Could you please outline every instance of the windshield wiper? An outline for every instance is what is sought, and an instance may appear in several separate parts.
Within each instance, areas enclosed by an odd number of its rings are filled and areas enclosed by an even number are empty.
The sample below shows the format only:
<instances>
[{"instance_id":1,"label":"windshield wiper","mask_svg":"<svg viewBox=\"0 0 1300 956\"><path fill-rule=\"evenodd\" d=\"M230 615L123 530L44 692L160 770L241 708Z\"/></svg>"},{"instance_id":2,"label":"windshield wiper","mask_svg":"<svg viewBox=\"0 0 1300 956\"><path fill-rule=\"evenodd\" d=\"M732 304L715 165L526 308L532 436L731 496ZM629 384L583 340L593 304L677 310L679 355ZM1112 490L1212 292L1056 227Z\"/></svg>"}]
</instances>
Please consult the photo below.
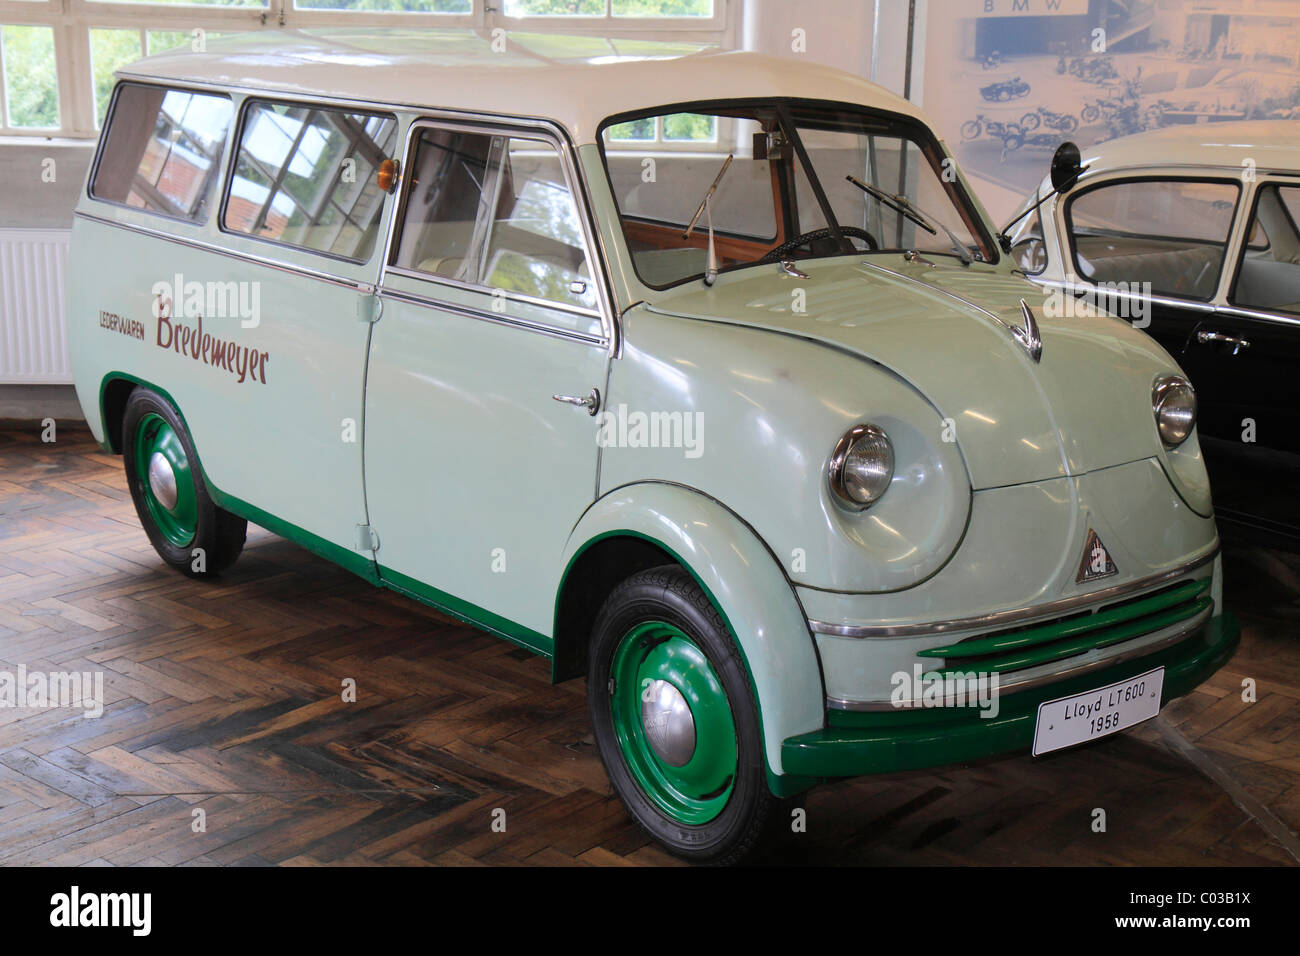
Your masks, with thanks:
<instances>
[{"instance_id":1,"label":"windshield wiper","mask_svg":"<svg viewBox=\"0 0 1300 956\"><path fill-rule=\"evenodd\" d=\"M846 175L847 180L891 209L905 217L931 234L937 236L938 232L927 216L919 208L903 195L891 195L878 188L851 175ZM965 265L970 265L973 261L968 249L962 244L951 230L939 218L933 218L933 222L946 233L954 250Z\"/></svg>"},{"instance_id":2,"label":"windshield wiper","mask_svg":"<svg viewBox=\"0 0 1300 956\"><path fill-rule=\"evenodd\" d=\"M704 213L709 201L716 191L734 158L734 154L729 153L722 166L701 202L695 214L683 233L683 239L689 239L701 217Z\"/></svg>"},{"instance_id":3,"label":"windshield wiper","mask_svg":"<svg viewBox=\"0 0 1300 956\"><path fill-rule=\"evenodd\" d=\"M734 154L729 153L683 234L683 239L689 239L702 215L707 214L707 226L708 236L705 271L702 279L707 286L712 286L716 280L719 270L711 212L711 199L734 158Z\"/></svg>"}]
</instances>

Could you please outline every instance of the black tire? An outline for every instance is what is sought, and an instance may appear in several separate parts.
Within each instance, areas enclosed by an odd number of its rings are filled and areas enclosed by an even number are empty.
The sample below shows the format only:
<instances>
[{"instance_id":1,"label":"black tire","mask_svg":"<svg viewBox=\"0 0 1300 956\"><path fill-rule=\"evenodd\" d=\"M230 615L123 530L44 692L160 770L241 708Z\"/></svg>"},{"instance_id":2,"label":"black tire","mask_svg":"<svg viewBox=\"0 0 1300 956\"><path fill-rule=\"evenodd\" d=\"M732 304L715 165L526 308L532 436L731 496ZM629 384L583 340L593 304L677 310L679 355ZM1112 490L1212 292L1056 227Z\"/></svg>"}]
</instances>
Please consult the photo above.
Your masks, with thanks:
<instances>
[{"instance_id":1,"label":"black tire","mask_svg":"<svg viewBox=\"0 0 1300 956\"><path fill-rule=\"evenodd\" d=\"M593 626L588 669L588 707L599 752L612 785L630 815L646 833L674 855L692 862L726 866L740 862L756 850L781 819L784 802L769 792L758 713L744 664L725 624L706 595L685 570L676 565L664 565L635 574L614 589L602 607ZM635 779L616 734L614 715L616 687L610 673L615 652L626 636L639 625L661 621L681 630L704 655L724 689L735 730L736 758L730 793L724 808L712 819L698 825L683 824L655 805Z\"/></svg>"},{"instance_id":2,"label":"black tire","mask_svg":"<svg viewBox=\"0 0 1300 956\"><path fill-rule=\"evenodd\" d=\"M130 395L123 414L122 449L128 486L139 518L154 548L164 562L187 576L201 578L217 575L237 559L246 541L247 521L218 507L209 496L193 443L178 413L165 398L147 387L137 387ZM169 537L150 507L157 507L157 499L145 484L150 480L142 471L135 451L143 439L142 428L156 427L160 418L174 433L190 466L186 475L177 474L178 482L188 478L193 496L192 538L184 542L174 533Z\"/></svg>"}]
</instances>

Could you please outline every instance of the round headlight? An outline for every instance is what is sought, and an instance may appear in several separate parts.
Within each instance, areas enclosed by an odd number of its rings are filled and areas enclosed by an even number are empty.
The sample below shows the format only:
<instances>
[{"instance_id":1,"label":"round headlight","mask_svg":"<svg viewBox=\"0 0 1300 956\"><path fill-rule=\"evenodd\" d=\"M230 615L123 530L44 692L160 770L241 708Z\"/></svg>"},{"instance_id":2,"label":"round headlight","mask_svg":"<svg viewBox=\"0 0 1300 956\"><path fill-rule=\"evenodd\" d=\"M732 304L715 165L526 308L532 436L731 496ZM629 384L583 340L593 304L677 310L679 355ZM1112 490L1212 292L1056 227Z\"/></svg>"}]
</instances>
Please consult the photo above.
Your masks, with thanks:
<instances>
[{"instance_id":1,"label":"round headlight","mask_svg":"<svg viewBox=\"0 0 1300 956\"><path fill-rule=\"evenodd\" d=\"M1153 411L1161 440L1168 447L1176 447L1188 438L1196 424L1197 406L1195 393L1189 381L1181 376L1168 376L1157 380L1153 387L1152 398Z\"/></svg>"},{"instance_id":2,"label":"round headlight","mask_svg":"<svg viewBox=\"0 0 1300 956\"><path fill-rule=\"evenodd\" d=\"M879 499L886 491L892 479L894 470L894 454L892 444L884 431L873 424L859 424L841 437L832 454L828 468L829 485L836 497L847 506L858 509L864 509Z\"/></svg>"}]
</instances>

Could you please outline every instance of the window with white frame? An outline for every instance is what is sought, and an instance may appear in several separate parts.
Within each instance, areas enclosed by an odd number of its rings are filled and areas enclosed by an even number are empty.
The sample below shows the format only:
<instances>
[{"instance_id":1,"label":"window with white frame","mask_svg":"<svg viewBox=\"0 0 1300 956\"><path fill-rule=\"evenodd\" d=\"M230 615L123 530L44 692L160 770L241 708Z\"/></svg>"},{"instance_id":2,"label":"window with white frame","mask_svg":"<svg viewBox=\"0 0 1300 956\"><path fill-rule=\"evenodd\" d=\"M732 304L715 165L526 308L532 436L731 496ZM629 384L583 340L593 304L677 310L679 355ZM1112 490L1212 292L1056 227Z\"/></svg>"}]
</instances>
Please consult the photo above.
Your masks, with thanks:
<instances>
[{"instance_id":1,"label":"window with white frame","mask_svg":"<svg viewBox=\"0 0 1300 956\"><path fill-rule=\"evenodd\" d=\"M730 45L736 31L731 17L741 0L0 0L0 135L90 138L98 134L114 83L114 71L141 57L180 47L201 49L207 41L229 33L336 25L391 25L438 28L511 29L624 38L622 44L611 40L611 53L635 52L635 38ZM654 129L654 141L669 144L705 137L704 130Z\"/></svg>"}]
</instances>

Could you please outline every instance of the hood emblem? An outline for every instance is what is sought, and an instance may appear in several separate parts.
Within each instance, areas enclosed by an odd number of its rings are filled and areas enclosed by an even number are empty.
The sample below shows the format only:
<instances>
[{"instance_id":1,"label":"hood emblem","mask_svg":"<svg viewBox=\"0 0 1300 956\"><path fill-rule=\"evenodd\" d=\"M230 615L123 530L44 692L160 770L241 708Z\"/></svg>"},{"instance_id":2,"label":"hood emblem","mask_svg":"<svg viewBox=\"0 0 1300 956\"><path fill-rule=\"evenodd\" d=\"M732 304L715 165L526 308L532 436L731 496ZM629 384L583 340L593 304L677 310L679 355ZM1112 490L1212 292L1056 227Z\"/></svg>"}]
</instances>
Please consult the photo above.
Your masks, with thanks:
<instances>
[{"instance_id":1,"label":"hood emblem","mask_svg":"<svg viewBox=\"0 0 1300 956\"><path fill-rule=\"evenodd\" d=\"M1035 363L1040 362L1042 351L1042 343L1039 328L1032 311L1023 297L1020 301L1020 305L1024 326L1011 328L1012 335Z\"/></svg>"},{"instance_id":2,"label":"hood emblem","mask_svg":"<svg viewBox=\"0 0 1300 956\"><path fill-rule=\"evenodd\" d=\"M1083 583L1118 574L1117 569L1108 551L1094 530L1090 528L1086 540L1081 562L1076 579L1076 583Z\"/></svg>"}]
</instances>

